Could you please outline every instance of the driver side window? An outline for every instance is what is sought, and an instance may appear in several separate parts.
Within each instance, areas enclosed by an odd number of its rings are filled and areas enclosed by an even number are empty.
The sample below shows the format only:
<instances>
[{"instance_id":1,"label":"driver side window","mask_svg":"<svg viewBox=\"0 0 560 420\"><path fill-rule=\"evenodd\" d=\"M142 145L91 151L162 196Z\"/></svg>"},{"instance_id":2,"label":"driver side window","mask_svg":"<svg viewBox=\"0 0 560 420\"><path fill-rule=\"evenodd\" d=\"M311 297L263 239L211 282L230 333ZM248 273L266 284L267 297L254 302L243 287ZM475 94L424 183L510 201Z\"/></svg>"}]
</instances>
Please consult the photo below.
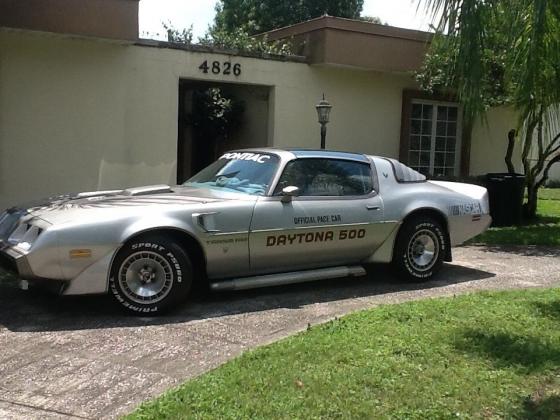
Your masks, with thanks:
<instances>
[{"instance_id":1,"label":"driver side window","mask_svg":"<svg viewBox=\"0 0 560 420\"><path fill-rule=\"evenodd\" d=\"M292 186L299 187L299 196L356 196L369 194L373 189L373 183L370 165L360 162L332 159L310 158L304 158L292 161L287 164L275 190L274 195L281 195L283 187Z\"/></svg>"}]
</instances>

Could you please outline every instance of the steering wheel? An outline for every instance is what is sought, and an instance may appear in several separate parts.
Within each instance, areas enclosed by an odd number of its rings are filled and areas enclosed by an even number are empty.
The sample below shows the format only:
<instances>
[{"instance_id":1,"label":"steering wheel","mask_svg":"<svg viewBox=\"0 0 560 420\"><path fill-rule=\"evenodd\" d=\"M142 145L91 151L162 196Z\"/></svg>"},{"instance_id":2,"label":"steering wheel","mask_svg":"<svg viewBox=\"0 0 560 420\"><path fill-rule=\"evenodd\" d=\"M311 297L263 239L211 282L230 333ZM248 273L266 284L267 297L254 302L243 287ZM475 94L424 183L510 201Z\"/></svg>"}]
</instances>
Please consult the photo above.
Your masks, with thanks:
<instances>
[{"instance_id":1,"label":"steering wheel","mask_svg":"<svg viewBox=\"0 0 560 420\"><path fill-rule=\"evenodd\" d=\"M242 191L241 187L242 187L250 181L247 179L241 180L237 179L239 178L233 177L220 176L215 180L216 186L228 188L233 189L240 190Z\"/></svg>"},{"instance_id":2,"label":"steering wheel","mask_svg":"<svg viewBox=\"0 0 560 420\"><path fill-rule=\"evenodd\" d=\"M215 182L216 186L223 187L227 185L229 183L230 179L229 177L223 176L218 176Z\"/></svg>"}]
</instances>

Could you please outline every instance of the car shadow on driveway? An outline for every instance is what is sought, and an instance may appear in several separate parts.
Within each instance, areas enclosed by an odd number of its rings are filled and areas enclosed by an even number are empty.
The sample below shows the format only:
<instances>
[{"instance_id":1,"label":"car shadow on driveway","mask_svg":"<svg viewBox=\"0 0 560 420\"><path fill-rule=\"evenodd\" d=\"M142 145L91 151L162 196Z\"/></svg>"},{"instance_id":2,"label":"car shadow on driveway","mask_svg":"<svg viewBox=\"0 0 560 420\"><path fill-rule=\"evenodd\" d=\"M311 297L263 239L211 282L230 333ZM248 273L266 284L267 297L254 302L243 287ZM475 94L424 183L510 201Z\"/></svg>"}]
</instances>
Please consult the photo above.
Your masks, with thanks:
<instances>
[{"instance_id":1,"label":"car shadow on driveway","mask_svg":"<svg viewBox=\"0 0 560 420\"><path fill-rule=\"evenodd\" d=\"M0 280L0 327L4 327L13 332L33 332L66 331L148 326L183 323L238 314L281 309L296 309L308 305L371 297L405 291L418 291L491 278L496 274L453 264L446 264L441 272L431 281L423 283L402 283L384 266L369 266L367 276L356 278L346 278L234 292L208 293L190 298L185 304L168 314L156 317L139 317L126 314L114 304L109 296L93 296L61 297L34 290L26 291L18 290L16 280Z\"/></svg>"}]
</instances>

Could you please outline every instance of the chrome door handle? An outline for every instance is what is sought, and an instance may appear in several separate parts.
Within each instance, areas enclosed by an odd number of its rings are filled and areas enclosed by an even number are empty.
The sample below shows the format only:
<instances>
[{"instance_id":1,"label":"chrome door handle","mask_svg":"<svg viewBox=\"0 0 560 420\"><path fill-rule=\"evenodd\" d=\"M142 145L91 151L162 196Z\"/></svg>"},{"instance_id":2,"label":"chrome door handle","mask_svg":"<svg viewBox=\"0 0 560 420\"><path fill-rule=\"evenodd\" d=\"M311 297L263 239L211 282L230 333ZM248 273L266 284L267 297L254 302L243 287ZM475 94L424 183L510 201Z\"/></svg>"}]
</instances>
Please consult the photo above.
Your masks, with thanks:
<instances>
[{"instance_id":1,"label":"chrome door handle","mask_svg":"<svg viewBox=\"0 0 560 420\"><path fill-rule=\"evenodd\" d=\"M380 210L380 206L372 205L366 205L367 210Z\"/></svg>"}]
</instances>

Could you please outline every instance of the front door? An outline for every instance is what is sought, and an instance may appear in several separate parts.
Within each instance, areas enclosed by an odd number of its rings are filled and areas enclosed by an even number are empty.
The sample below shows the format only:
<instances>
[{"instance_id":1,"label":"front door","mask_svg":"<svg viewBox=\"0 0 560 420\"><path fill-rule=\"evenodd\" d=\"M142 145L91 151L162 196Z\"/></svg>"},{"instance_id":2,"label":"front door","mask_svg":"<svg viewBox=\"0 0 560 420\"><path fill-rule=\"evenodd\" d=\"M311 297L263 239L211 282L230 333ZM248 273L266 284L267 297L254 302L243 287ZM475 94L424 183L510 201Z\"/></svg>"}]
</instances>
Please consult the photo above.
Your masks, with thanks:
<instances>
[{"instance_id":1,"label":"front door","mask_svg":"<svg viewBox=\"0 0 560 420\"><path fill-rule=\"evenodd\" d=\"M251 271L259 273L294 270L359 262L371 255L387 236L384 225L379 223L383 221L383 202L374 189L372 170L370 163L348 160L313 158L299 158L287 164L272 197L260 197L255 207L249 238ZM288 186L297 186L300 194L290 202L281 202L282 189Z\"/></svg>"}]
</instances>

